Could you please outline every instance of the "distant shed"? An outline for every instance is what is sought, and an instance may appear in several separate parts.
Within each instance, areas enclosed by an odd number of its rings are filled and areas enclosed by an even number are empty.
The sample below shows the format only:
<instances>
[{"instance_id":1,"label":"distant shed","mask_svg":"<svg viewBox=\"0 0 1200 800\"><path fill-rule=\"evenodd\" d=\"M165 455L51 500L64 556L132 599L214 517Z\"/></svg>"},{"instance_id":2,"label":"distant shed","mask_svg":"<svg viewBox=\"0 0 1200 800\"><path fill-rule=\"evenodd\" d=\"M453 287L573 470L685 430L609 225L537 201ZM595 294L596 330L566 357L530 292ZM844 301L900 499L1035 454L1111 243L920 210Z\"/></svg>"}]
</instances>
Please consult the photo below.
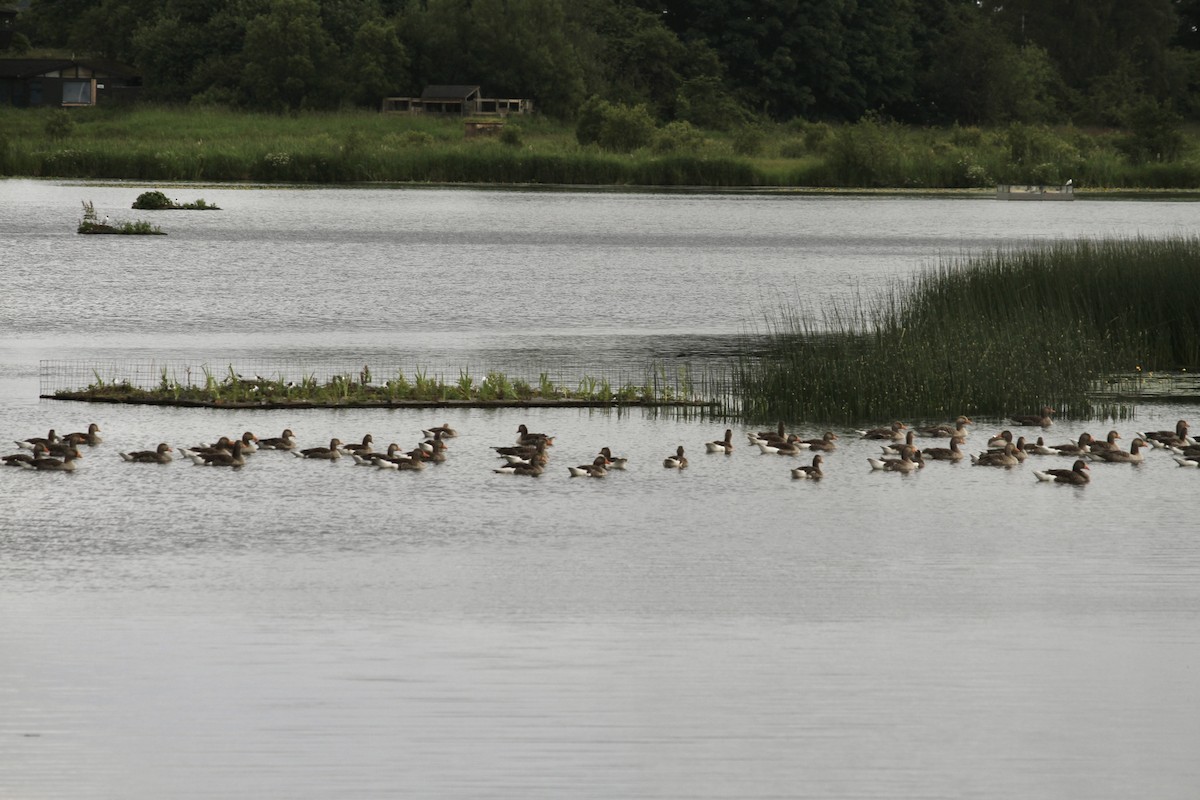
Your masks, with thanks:
<instances>
[{"instance_id":1,"label":"distant shed","mask_svg":"<svg viewBox=\"0 0 1200 800\"><path fill-rule=\"evenodd\" d=\"M53 106L64 107L106 105L133 101L141 89L141 76L133 67L116 62L94 59L52 58L12 58L0 60L0 104L22 107L38 107Z\"/></svg>"},{"instance_id":2,"label":"distant shed","mask_svg":"<svg viewBox=\"0 0 1200 800\"><path fill-rule=\"evenodd\" d=\"M465 116L506 116L512 114L529 114L534 110L532 100L521 98L486 98L481 96L481 87L477 85L430 85L425 88L419 98L409 97L388 97L383 100L382 111L393 113L452 115Z\"/></svg>"}]
</instances>

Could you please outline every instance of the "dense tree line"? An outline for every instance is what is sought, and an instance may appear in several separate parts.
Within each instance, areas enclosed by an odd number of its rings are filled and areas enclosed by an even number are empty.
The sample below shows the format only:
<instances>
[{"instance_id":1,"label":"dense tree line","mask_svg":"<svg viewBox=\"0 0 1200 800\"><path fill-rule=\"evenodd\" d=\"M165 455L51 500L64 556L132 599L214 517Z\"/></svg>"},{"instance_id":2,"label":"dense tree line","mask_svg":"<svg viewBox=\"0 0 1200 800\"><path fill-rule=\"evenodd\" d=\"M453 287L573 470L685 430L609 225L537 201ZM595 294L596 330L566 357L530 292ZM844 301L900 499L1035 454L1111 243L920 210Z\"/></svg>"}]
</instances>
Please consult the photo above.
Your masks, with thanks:
<instances>
[{"instance_id":1,"label":"dense tree line","mask_svg":"<svg viewBox=\"0 0 1200 800\"><path fill-rule=\"evenodd\" d=\"M480 84L489 96L529 97L547 114L572 119L588 97L647 108L658 121L685 120L701 126L728 127L754 118L856 120L869 114L915 123L1066 122L1111 124L1154 113L1200 119L1200 0L652 0L33 0L18 18L13 51L61 49L132 63L143 72L147 99L205 103L272 111L378 105L384 95L417 95L426 84Z\"/></svg>"}]
</instances>

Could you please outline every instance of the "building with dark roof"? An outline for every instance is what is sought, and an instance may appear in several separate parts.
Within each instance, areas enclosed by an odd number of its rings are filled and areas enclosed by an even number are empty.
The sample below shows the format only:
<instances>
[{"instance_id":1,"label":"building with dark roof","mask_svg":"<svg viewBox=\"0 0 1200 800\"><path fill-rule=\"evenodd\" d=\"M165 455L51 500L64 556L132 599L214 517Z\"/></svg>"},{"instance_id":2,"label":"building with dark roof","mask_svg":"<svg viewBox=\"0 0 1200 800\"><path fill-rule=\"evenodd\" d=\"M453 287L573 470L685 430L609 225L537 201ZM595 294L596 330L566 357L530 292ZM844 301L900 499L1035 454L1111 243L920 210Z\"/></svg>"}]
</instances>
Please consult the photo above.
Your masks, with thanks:
<instances>
[{"instance_id":1,"label":"building with dark roof","mask_svg":"<svg viewBox=\"0 0 1200 800\"><path fill-rule=\"evenodd\" d=\"M141 76L135 69L121 63L96 59L54 58L0 58L0 104L22 107L66 107L104 105L132 102L141 88Z\"/></svg>"}]
</instances>

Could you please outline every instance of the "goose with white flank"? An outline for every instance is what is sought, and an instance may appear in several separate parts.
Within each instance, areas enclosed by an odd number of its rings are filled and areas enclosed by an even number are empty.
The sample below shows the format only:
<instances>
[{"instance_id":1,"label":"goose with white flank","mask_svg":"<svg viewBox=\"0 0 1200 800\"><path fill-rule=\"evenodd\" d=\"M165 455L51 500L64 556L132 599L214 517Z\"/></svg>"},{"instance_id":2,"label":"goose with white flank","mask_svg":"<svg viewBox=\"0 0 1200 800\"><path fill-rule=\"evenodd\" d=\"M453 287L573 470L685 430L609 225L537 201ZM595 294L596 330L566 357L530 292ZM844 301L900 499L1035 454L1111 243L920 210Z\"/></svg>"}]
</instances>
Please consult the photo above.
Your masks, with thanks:
<instances>
[{"instance_id":1,"label":"goose with white flank","mask_svg":"<svg viewBox=\"0 0 1200 800\"><path fill-rule=\"evenodd\" d=\"M732 438L733 433L731 429L726 429L724 440L718 440L706 442L705 446L708 453L717 453L732 454L733 447Z\"/></svg>"},{"instance_id":2,"label":"goose with white flank","mask_svg":"<svg viewBox=\"0 0 1200 800\"><path fill-rule=\"evenodd\" d=\"M233 443L231 450L223 450L219 449L209 453L190 454L189 457L193 463L199 466L226 467L238 469L245 465L244 454L244 446L242 441L238 440Z\"/></svg>"},{"instance_id":3,"label":"goose with white flank","mask_svg":"<svg viewBox=\"0 0 1200 800\"><path fill-rule=\"evenodd\" d=\"M599 451L599 455L604 456L608 462L608 470L625 470L628 461L628 457L618 457L613 455L611 449L606 446Z\"/></svg>"},{"instance_id":4,"label":"goose with white flank","mask_svg":"<svg viewBox=\"0 0 1200 800\"><path fill-rule=\"evenodd\" d=\"M56 444L61 440L54 429L50 429L46 437L31 437L27 439L15 441L15 444L22 449L32 450L39 444L47 448L51 445Z\"/></svg>"},{"instance_id":5,"label":"goose with white flank","mask_svg":"<svg viewBox=\"0 0 1200 800\"><path fill-rule=\"evenodd\" d=\"M802 440L796 442L800 445L807 445L808 449L816 451L829 452L836 450L836 446L835 441L839 439L837 435L830 431L826 431L821 438Z\"/></svg>"},{"instance_id":6,"label":"goose with white flank","mask_svg":"<svg viewBox=\"0 0 1200 800\"><path fill-rule=\"evenodd\" d=\"M62 459L47 457L36 458L29 462L20 462L21 468L43 471L62 471L73 472L76 468L75 460L82 458L81 452L73 448L66 451Z\"/></svg>"},{"instance_id":7,"label":"goose with white flank","mask_svg":"<svg viewBox=\"0 0 1200 800\"><path fill-rule=\"evenodd\" d=\"M900 441L905 438L905 434L901 432L906 430L908 426L902 422L894 421L889 426L867 430L861 430L857 431L862 439L881 440Z\"/></svg>"},{"instance_id":8,"label":"goose with white flank","mask_svg":"<svg viewBox=\"0 0 1200 800\"><path fill-rule=\"evenodd\" d=\"M1111 429L1104 440L1092 441L1089 445L1089 453L1096 454L1106 451L1121 451L1120 447L1115 441L1121 438L1118 431ZM1145 442L1142 446L1149 446Z\"/></svg>"},{"instance_id":9,"label":"goose with white flank","mask_svg":"<svg viewBox=\"0 0 1200 800\"><path fill-rule=\"evenodd\" d=\"M1102 461L1110 463L1142 464L1144 460L1144 453L1141 452L1140 448L1149 446L1145 440L1136 436L1132 441L1129 452L1118 449L1094 451L1088 454L1088 458L1094 461Z\"/></svg>"},{"instance_id":10,"label":"goose with white flank","mask_svg":"<svg viewBox=\"0 0 1200 800\"><path fill-rule=\"evenodd\" d=\"M1055 409L1049 406L1043 406L1039 414L1023 415L1018 415L1011 418L1013 424L1021 426L1049 427L1053 424L1052 415L1056 413Z\"/></svg>"},{"instance_id":11,"label":"goose with white flank","mask_svg":"<svg viewBox=\"0 0 1200 800\"><path fill-rule=\"evenodd\" d=\"M911 452L904 452L899 459L887 459L867 458L872 470L909 473L924 467L923 457L921 451L915 450Z\"/></svg>"},{"instance_id":12,"label":"goose with white flank","mask_svg":"<svg viewBox=\"0 0 1200 800\"><path fill-rule=\"evenodd\" d=\"M1090 452L1090 446L1094 441L1094 437L1089 433L1085 432L1081 434L1076 442L1071 442L1054 445L1050 447L1059 455L1074 456L1078 456Z\"/></svg>"},{"instance_id":13,"label":"goose with white flank","mask_svg":"<svg viewBox=\"0 0 1200 800\"><path fill-rule=\"evenodd\" d=\"M688 461L684 454L684 447L679 445L675 455L667 457L663 462L664 468L677 469L683 469L688 467Z\"/></svg>"},{"instance_id":14,"label":"goose with white flank","mask_svg":"<svg viewBox=\"0 0 1200 800\"><path fill-rule=\"evenodd\" d=\"M125 461L129 462L148 463L156 463L163 464L170 463L173 459L171 455L172 449L167 443L161 442L154 451L149 450L126 452L119 453L120 457Z\"/></svg>"},{"instance_id":15,"label":"goose with white flank","mask_svg":"<svg viewBox=\"0 0 1200 800\"><path fill-rule=\"evenodd\" d=\"M792 468L790 472L793 479L819 480L824 476L821 467L823 460L822 454L817 453L813 458L812 464L809 466L803 465Z\"/></svg>"},{"instance_id":16,"label":"goose with white flank","mask_svg":"<svg viewBox=\"0 0 1200 800\"><path fill-rule=\"evenodd\" d=\"M1175 431L1154 431L1138 434L1142 439L1149 441L1154 447L1184 447L1196 444L1195 440L1189 435L1189 425L1187 421L1182 419L1177 422Z\"/></svg>"},{"instance_id":17,"label":"goose with white flank","mask_svg":"<svg viewBox=\"0 0 1200 800\"><path fill-rule=\"evenodd\" d=\"M571 477L590 477L601 478L607 476L607 460L603 455L598 455L591 464L582 465L575 467L567 467Z\"/></svg>"},{"instance_id":18,"label":"goose with white flank","mask_svg":"<svg viewBox=\"0 0 1200 800\"><path fill-rule=\"evenodd\" d=\"M789 435L788 440L782 442L773 440L769 443L759 441L757 446L762 454L771 454L793 456L797 455L809 449L809 445L798 440L795 435Z\"/></svg>"},{"instance_id":19,"label":"goose with white flank","mask_svg":"<svg viewBox=\"0 0 1200 800\"><path fill-rule=\"evenodd\" d=\"M280 450L290 451L295 449L297 442L293 431L289 428L285 428L279 437L268 437L259 440L258 445L259 449Z\"/></svg>"},{"instance_id":20,"label":"goose with white flank","mask_svg":"<svg viewBox=\"0 0 1200 800\"><path fill-rule=\"evenodd\" d=\"M48 457L49 453L45 446L41 444L36 444L31 452L22 452L1 457L0 459L5 465L15 467L20 467L24 464L31 464L35 459Z\"/></svg>"},{"instance_id":21,"label":"goose with white flank","mask_svg":"<svg viewBox=\"0 0 1200 800\"><path fill-rule=\"evenodd\" d=\"M1033 473L1038 481L1060 483L1072 485L1087 485L1090 481L1089 473L1090 469L1083 460L1075 460L1072 469L1062 469L1034 470Z\"/></svg>"},{"instance_id":22,"label":"goose with white flank","mask_svg":"<svg viewBox=\"0 0 1200 800\"><path fill-rule=\"evenodd\" d=\"M1011 467L1020 464L1020 460L1017 454L1016 444L1008 443L1003 450L991 450L971 457L972 464L982 466Z\"/></svg>"},{"instance_id":23,"label":"goose with white flank","mask_svg":"<svg viewBox=\"0 0 1200 800\"><path fill-rule=\"evenodd\" d=\"M95 446L101 443L102 439L99 435L100 429L99 425L95 423L89 424L87 432L73 432L68 434L63 437L63 441L72 445L78 445L85 444L89 446Z\"/></svg>"},{"instance_id":24,"label":"goose with white flank","mask_svg":"<svg viewBox=\"0 0 1200 800\"><path fill-rule=\"evenodd\" d=\"M958 437L950 436L948 447L931 447L922 449L922 455L926 458L933 460L958 461L963 459L964 455L960 449Z\"/></svg>"},{"instance_id":25,"label":"goose with white flank","mask_svg":"<svg viewBox=\"0 0 1200 800\"><path fill-rule=\"evenodd\" d=\"M970 418L960 415L954 423L942 423L932 426L923 427L915 429L919 436L936 438L954 437L965 440L967 436L967 425L973 424Z\"/></svg>"},{"instance_id":26,"label":"goose with white flank","mask_svg":"<svg viewBox=\"0 0 1200 800\"><path fill-rule=\"evenodd\" d=\"M458 435L456 430L451 427L448 422L441 425L422 430L422 435L427 438L431 439L440 433L441 437L446 438L453 438Z\"/></svg>"},{"instance_id":27,"label":"goose with white flank","mask_svg":"<svg viewBox=\"0 0 1200 800\"><path fill-rule=\"evenodd\" d=\"M293 455L299 458L303 458L323 460L338 460L341 456L340 448L343 442L336 438L332 438L328 447L317 447L291 451Z\"/></svg>"},{"instance_id":28,"label":"goose with white flank","mask_svg":"<svg viewBox=\"0 0 1200 800\"><path fill-rule=\"evenodd\" d=\"M553 446L554 437L548 435L543 433L530 432L525 424L521 423L518 427L517 445L535 445L540 441L544 441L547 446Z\"/></svg>"}]
</instances>

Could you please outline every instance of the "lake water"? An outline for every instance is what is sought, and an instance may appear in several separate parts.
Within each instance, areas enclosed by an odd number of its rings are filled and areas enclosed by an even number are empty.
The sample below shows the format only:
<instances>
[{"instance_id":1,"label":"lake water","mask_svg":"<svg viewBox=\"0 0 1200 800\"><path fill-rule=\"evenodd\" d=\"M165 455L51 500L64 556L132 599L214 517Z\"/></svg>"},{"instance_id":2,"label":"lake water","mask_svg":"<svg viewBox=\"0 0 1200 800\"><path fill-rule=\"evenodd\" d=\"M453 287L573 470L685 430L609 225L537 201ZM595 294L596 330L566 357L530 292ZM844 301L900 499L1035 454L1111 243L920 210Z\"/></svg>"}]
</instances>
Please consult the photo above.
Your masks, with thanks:
<instances>
[{"instance_id":1,"label":"lake water","mask_svg":"<svg viewBox=\"0 0 1200 800\"><path fill-rule=\"evenodd\" d=\"M0 798L294 797L701 798L1194 798L1200 783L1200 539L1194 533L1200 470L1181 469L1159 450L1139 466L1095 464L1087 488L1038 483L1030 464L1010 470L934 463L913 477L872 472L865 461L879 446L845 434L820 483L790 479L795 460L751 450L736 425L733 456L704 454L725 424L638 411L400 410L219 411L84 405L38 400L40 360L357 363L426 365L434 370L559 362L602 366L719 357L775 307L869 295L945 256L1072 236L1191 234L1197 206L1171 202L1004 203L961 199L399 189L164 187L171 196L219 203L223 212L131 212L140 185L0 181L0 434L4 441L101 424L103 438L72 475L0 468ZM257 452L242 471L123 463L117 452L292 428L305 446L363 437L412 446L423 428L446 421L459 430L445 463L413 475ZM535 480L495 474L492 446L511 443L519 423L557 435L548 473ZM1200 419L1198 405L1142 405L1133 420L1060 420L1047 434L1055 443L1116 427L1124 435ZM77 237L81 198L114 218L152 218L169 237ZM568 478L566 466L587 462L604 444L630 458L629 470L598 480ZM681 443L692 463L681 473L660 464ZM977 418L970 451L1005 421Z\"/></svg>"}]
</instances>

